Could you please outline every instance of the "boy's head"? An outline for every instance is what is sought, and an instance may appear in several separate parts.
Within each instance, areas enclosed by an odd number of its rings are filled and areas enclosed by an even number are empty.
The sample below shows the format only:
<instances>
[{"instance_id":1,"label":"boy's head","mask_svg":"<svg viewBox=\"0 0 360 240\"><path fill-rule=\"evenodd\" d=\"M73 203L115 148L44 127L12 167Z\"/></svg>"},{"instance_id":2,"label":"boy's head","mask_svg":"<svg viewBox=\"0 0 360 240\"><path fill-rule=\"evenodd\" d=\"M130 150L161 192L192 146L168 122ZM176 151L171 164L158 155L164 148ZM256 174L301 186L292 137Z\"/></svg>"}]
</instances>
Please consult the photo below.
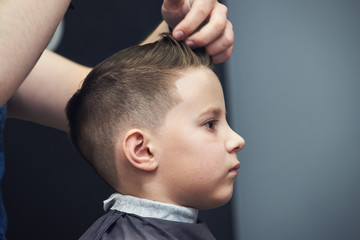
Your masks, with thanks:
<instances>
[{"instance_id":1,"label":"boy's head","mask_svg":"<svg viewBox=\"0 0 360 240\"><path fill-rule=\"evenodd\" d=\"M193 51L182 42L177 42L166 34L161 40L148 45L131 47L117 53L95 67L85 80L82 87L70 100L67 107L71 138L81 153L94 167L101 177L119 192L158 201L198 208L212 208L226 203L232 195L233 183L237 174L236 169L240 166L235 153L245 145L243 139L231 130L226 122L224 98L219 80L210 68L210 59L202 49Z\"/></svg>"}]
</instances>

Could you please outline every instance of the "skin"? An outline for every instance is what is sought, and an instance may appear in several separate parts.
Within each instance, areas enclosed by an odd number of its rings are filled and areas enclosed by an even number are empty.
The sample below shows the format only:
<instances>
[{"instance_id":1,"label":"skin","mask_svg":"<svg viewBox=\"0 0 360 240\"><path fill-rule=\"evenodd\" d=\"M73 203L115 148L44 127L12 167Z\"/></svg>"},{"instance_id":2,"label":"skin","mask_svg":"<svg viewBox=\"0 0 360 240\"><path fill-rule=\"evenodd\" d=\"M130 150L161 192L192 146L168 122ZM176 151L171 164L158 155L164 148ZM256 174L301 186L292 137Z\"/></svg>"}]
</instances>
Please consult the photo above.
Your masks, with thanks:
<instances>
[{"instance_id":1,"label":"skin","mask_svg":"<svg viewBox=\"0 0 360 240\"><path fill-rule=\"evenodd\" d=\"M187 71L181 78L176 81L176 86L182 101L169 111L163 125L150 132L141 132L137 130L131 130L127 134L141 133L132 138L135 144L124 145L124 150L133 168L140 171L124 171L125 165L122 166L123 174L131 173L132 179L136 179L133 174L138 174L140 180L131 181L131 186L124 186L119 192L162 202L200 209L208 209L220 206L229 201L233 192L233 186L240 164L237 158L237 154L245 145L244 139L234 132L229 126L226 120L225 103L221 85L216 75L209 68L198 68ZM134 150L129 154L127 147Z\"/></svg>"},{"instance_id":2,"label":"skin","mask_svg":"<svg viewBox=\"0 0 360 240\"><path fill-rule=\"evenodd\" d=\"M29 1L17 0L1 0L0 3L0 77L0 106L2 106L14 93L24 80L34 66L50 39L55 30L65 13L71 0L33 0Z\"/></svg>"}]
</instances>

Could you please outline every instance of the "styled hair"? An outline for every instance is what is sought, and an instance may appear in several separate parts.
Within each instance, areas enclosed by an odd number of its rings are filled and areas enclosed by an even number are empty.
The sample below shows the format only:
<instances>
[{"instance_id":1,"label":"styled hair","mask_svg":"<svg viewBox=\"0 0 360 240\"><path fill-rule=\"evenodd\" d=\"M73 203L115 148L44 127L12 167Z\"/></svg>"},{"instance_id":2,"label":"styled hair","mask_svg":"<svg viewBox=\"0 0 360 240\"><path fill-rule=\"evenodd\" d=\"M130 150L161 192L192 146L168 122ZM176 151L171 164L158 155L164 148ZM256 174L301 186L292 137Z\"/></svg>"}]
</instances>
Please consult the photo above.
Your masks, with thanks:
<instances>
[{"instance_id":1,"label":"styled hair","mask_svg":"<svg viewBox=\"0 0 360 240\"><path fill-rule=\"evenodd\" d=\"M192 50L183 42L178 42L172 38L170 34L162 34L162 38L156 42L140 46L133 46L120 51L105 60L93 68L84 81L81 88L74 94L67 104L66 110L70 131L70 138L83 157L89 161L102 178L112 186L114 186L116 177L116 169L113 164L114 152L114 142L120 131L130 128L139 128L152 129L160 126L169 110L181 100L176 89L175 82L183 72L190 68L203 66L211 67L210 59L203 48Z\"/></svg>"}]
</instances>

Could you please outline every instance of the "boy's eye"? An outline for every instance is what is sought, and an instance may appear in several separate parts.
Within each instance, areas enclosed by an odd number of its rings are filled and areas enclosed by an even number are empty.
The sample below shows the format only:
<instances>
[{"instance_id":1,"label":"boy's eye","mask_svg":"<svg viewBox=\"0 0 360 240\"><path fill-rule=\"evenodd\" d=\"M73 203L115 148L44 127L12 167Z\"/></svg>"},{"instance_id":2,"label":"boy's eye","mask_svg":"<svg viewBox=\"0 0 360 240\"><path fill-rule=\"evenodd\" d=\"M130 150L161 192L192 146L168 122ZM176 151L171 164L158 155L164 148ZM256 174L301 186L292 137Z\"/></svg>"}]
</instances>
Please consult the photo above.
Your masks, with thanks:
<instances>
[{"instance_id":1,"label":"boy's eye","mask_svg":"<svg viewBox=\"0 0 360 240\"><path fill-rule=\"evenodd\" d=\"M209 120L211 121L207 121L204 125L210 129L212 129L213 130L217 121L218 120Z\"/></svg>"}]
</instances>

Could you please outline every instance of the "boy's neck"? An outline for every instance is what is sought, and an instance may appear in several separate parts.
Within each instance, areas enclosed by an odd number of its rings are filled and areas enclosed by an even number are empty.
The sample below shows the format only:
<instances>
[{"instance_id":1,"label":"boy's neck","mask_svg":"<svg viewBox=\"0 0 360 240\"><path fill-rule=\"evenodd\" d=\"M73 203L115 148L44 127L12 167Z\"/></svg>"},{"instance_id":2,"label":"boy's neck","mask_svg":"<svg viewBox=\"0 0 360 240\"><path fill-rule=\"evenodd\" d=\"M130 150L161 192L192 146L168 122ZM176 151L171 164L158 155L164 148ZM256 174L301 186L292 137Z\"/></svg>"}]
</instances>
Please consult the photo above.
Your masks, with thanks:
<instances>
[{"instance_id":1,"label":"boy's neck","mask_svg":"<svg viewBox=\"0 0 360 240\"><path fill-rule=\"evenodd\" d=\"M118 193L113 193L108 199L104 201L104 210L116 210L127 213L133 214L144 217L156 218L161 219L173 221L192 223L196 223L198 214L198 210L196 209L179 206L150 200L127 195L123 195Z\"/></svg>"}]
</instances>

